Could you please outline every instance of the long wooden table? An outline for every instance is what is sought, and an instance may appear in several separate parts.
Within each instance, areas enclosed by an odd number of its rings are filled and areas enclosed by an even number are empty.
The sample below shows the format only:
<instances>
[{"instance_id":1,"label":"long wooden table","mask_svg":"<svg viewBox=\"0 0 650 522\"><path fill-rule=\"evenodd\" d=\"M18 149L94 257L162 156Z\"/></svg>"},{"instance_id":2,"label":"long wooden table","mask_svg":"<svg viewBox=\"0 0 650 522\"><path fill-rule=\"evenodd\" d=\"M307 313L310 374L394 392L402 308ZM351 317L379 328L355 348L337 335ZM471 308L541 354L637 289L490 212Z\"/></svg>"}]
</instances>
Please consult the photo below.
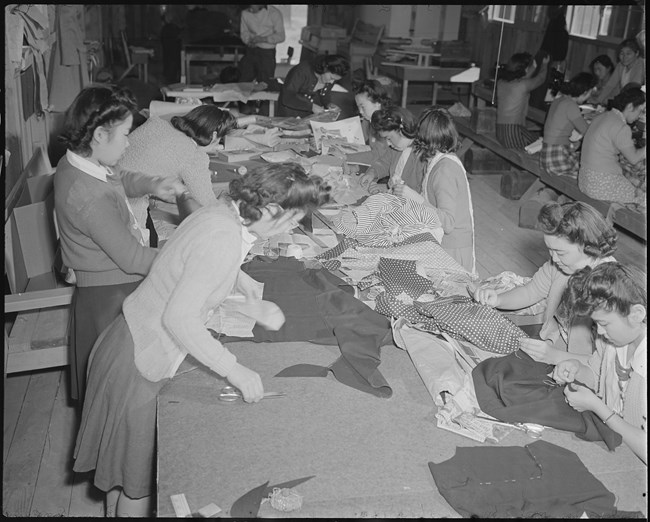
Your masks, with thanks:
<instances>
[{"instance_id":1,"label":"long wooden table","mask_svg":"<svg viewBox=\"0 0 650 522\"><path fill-rule=\"evenodd\" d=\"M173 87L168 86L160 88L164 98L170 97L178 100L183 99L194 99L211 98L215 102L225 102L226 106L230 103L234 102L241 101L241 97L226 93L214 90L204 90L202 86L198 85L182 85ZM258 91L252 93L246 97L246 101L255 101L262 100L269 101L269 117L274 117L275 102L279 99L279 92L263 91Z\"/></svg>"}]
</instances>

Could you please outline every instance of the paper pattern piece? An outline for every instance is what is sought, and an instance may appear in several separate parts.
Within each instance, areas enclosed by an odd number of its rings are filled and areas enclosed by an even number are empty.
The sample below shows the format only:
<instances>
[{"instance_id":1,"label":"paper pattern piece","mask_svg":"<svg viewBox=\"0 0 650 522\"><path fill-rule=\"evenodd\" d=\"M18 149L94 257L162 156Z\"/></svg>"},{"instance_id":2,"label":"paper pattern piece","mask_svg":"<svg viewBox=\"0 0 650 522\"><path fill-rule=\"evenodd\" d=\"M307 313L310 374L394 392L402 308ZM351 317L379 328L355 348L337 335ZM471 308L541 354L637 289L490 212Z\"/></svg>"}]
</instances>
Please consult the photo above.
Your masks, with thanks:
<instances>
[{"instance_id":1,"label":"paper pattern piece","mask_svg":"<svg viewBox=\"0 0 650 522\"><path fill-rule=\"evenodd\" d=\"M251 490L235 501L231 507L229 516L233 518L253 518L257 517L263 499L268 497L272 493L274 488L292 488L309 480L316 476L309 476L278 484L269 487L269 481Z\"/></svg>"}]
</instances>

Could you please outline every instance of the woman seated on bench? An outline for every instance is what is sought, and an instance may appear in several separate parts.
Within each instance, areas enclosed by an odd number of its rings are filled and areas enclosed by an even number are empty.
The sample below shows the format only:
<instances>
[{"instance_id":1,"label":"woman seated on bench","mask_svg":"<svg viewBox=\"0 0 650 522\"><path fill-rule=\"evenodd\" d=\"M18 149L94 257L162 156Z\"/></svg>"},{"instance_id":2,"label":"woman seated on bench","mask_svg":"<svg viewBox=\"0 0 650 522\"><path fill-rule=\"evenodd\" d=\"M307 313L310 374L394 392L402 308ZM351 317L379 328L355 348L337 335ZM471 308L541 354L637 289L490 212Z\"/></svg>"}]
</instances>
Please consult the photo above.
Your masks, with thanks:
<instances>
[{"instance_id":1,"label":"woman seated on bench","mask_svg":"<svg viewBox=\"0 0 650 522\"><path fill-rule=\"evenodd\" d=\"M630 124L634 123L646 109L646 94L638 88L626 88L612 100L611 109L597 116L590 125L583 140L580 169L578 179L578 187L586 195L595 199L635 205L644 209L646 205L645 185L634 185L633 169L643 168L646 156L646 148L637 149L634 144ZM626 168L629 172L630 180L626 175Z\"/></svg>"},{"instance_id":2,"label":"woman seated on bench","mask_svg":"<svg viewBox=\"0 0 650 522\"><path fill-rule=\"evenodd\" d=\"M302 62L290 69L281 88L278 101L278 116L303 117L321 113L325 110L335 108L331 103L331 92L334 84L348 74L350 68L348 60L338 55L319 55L312 61Z\"/></svg>"},{"instance_id":3,"label":"woman seated on bench","mask_svg":"<svg viewBox=\"0 0 650 522\"><path fill-rule=\"evenodd\" d=\"M592 352L592 321L578 318L571 322L560 316L558 310L570 276L577 271L587 266L593 267L605 262L616 261L611 256L616 249L617 233L596 209L582 202L564 203L550 202L543 206L538 217L538 227L544 234L544 240L551 258L537 271L529 282L524 285L502 293L489 288L478 288L473 298L480 303L504 310L520 310L546 299L546 308L538 339L532 338L521 339L521 349L537 361L554 364L577 355L589 356Z\"/></svg>"},{"instance_id":4,"label":"woman seated on bench","mask_svg":"<svg viewBox=\"0 0 650 522\"><path fill-rule=\"evenodd\" d=\"M417 133L413 146L426 166L426 170L420 191L416 191L404 184L396 184L393 188L393 193L435 207L443 227L444 233L441 245L443 249L470 273L475 273L474 225L470 189L465 169L455 152L459 143L458 134L451 116L446 109L428 107L420 116L416 125Z\"/></svg>"},{"instance_id":5,"label":"woman seated on bench","mask_svg":"<svg viewBox=\"0 0 650 522\"><path fill-rule=\"evenodd\" d=\"M596 80L590 73L580 73L560 87L560 96L552 102L548 112L544 127L543 143L540 158L541 167L551 174L558 175L565 175L577 178L579 166L579 154L578 149L580 142L571 143L570 138L574 130L583 135L587 132L588 124L580 110L579 105L585 102L590 95Z\"/></svg>"},{"instance_id":6,"label":"woman seated on bench","mask_svg":"<svg viewBox=\"0 0 650 522\"><path fill-rule=\"evenodd\" d=\"M537 140L536 136L525 127L526 116L528 109L530 93L545 82L547 66L550 58L547 54L542 61L542 64L537 74L533 76L537 65L531 53L516 53L510 59L504 69L498 71L497 90L497 104L496 137L505 148L522 149Z\"/></svg>"},{"instance_id":7,"label":"woman seated on bench","mask_svg":"<svg viewBox=\"0 0 650 522\"><path fill-rule=\"evenodd\" d=\"M613 73L615 66L611 59L608 55L603 54L594 58L590 64L590 69L592 73L597 79L597 83L588 101L591 103L596 103L604 87Z\"/></svg>"},{"instance_id":8,"label":"woman seated on bench","mask_svg":"<svg viewBox=\"0 0 650 522\"><path fill-rule=\"evenodd\" d=\"M595 100L595 103L605 105L608 100L619 94L626 85L631 84L638 86L645 85L645 62L644 58L640 56L641 49L638 43L634 38L623 40L619 46L618 57L619 61L610 77Z\"/></svg>"}]
</instances>

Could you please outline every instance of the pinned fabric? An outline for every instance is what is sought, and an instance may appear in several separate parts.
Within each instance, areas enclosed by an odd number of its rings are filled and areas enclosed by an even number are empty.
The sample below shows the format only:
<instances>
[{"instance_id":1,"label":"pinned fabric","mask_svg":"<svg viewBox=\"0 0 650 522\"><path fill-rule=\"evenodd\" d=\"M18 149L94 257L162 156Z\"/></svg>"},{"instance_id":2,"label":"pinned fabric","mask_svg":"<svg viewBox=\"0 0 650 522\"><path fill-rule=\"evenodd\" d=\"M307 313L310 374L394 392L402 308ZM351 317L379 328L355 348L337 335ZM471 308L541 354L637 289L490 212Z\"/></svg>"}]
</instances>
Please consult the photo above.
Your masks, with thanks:
<instances>
[{"instance_id":1,"label":"pinned fabric","mask_svg":"<svg viewBox=\"0 0 650 522\"><path fill-rule=\"evenodd\" d=\"M502 421L509 422L530 422L573 432L581 439L591 441L603 440L609 449L613 450L622 443L621 435L612 430L596 415L590 411L578 412L566 403L562 385L558 385L547 376L553 369L553 365L535 361L522 350L503 357L486 359L477 365L472 372L476 396L482 411Z\"/></svg>"},{"instance_id":2,"label":"pinned fabric","mask_svg":"<svg viewBox=\"0 0 650 522\"><path fill-rule=\"evenodd\" d=\"M615 497L584 465L574 452L541 440L522 447L458 447L454 457L439 464L429 462L429 467L439 492L462 517L499 518L580 518L585 512L589 518L603 518L616 516Z\"/></svg>"},{"instance_id":3,"label":"pinned fabric","mask_svg":"<svg viewBox=\"0 0 650 522\"><path fill-rule=\"evenodd\" d=\"M264 283L263 299L277 304L286 316L285 324L277 331L270 331L258 326L253 329L254 341L263 342L313 341L325 344L338 344L342 355L328 367L337 380L356 389L381 397L391 397L392 390L378 368L380 364L380 347L392 342L390 323L387 318L377 313L343 289L346 285L342 280L324 269L307 269L302 261L281 257L271 263L258 257L242 266L242 270L259 282ZM320 369L301 366L283 370L294 376L306 375L302 371L320 376L324 373ZM220 338L222 342L236 339Z\"/></svg>"},{"instance_id":4,"label":"pinned fabric","mask_svg":"<svg viewBox=\"0 0 650 522\"><path fill-rule=\"evenodd\" d=\"M230 509L229 516L233 518L256 518L259 512L260 507L263 500L273 494L274 489L279 488L292 488L315 477L309 476L271 486L269 486L269 481L251 490L235 501Z\"/></svg>"}]
</instances>

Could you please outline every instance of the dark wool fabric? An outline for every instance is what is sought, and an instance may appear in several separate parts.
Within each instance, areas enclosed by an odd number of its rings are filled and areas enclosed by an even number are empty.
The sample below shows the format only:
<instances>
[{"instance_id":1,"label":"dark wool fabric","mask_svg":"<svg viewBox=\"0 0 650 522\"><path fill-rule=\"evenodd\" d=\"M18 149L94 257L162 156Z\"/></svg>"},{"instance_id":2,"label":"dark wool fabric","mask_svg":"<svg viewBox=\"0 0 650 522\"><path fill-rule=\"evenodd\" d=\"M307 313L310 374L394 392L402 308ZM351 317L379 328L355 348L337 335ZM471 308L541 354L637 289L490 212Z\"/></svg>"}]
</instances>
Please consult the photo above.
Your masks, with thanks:
<instances>
[{"instance_id":1,"label":"dark wool fabric","mask_svg":"<svg viewBox=\"0 0 650 522\"><path fill-rule=\"evenodd\" d=\"M604 441L611 451L622 443L621 436L603 423L601 419L591 411L578 412L566 403L562 385L553 385L552 379L548 375L553 371L553 365L535 361L521 350L502 357L486 359L473 368L472 374L476 395L481 410L498 419L507 422L530 422L573 432L581 439L592 441Z\"/></svg>"}]
</instances>

